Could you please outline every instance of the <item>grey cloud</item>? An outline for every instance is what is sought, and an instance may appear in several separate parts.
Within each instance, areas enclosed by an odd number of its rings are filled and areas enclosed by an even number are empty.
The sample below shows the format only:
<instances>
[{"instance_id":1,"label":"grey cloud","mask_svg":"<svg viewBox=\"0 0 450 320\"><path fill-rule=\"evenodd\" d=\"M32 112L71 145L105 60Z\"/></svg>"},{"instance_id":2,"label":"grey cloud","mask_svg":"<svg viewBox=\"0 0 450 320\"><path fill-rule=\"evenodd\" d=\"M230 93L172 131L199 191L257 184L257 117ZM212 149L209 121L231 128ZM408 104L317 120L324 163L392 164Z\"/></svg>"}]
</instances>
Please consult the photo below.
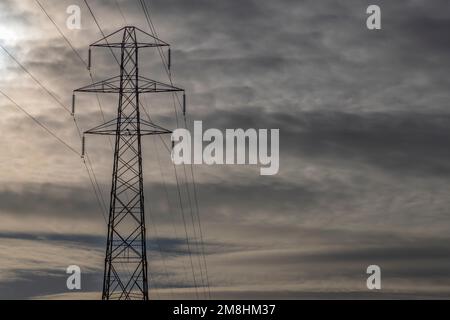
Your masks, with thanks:
<instances>
[{"instance_id":1,"label":"grey cloud","mask_svg":"<svg viewBox=\"0 0 450 320\"><path fill-rule=\"evenodd\" d=\"M446 240L435 235L448 233L446 181L449 175L447 139L450 126L448 115L448 1L255 1L155 0L148 3L160 37L173 45L173 71L175 83L187 89L190 120L204 120L204 128L281 128L281 168L279 176L262 179L252 168L196 167L201 214L206 238L206 247L215 297L355 298L448 297ZM41 236L40 249L50 248L53 242L70 243L69 252L75 252L74 246L103 250L102 218L78 159L67 153L18 115L6 111L8 102L2 100L2 144L0 167L4 181L0 190L2 241L34 241ZM66 104L70 105L72 90L90 83L89 75L37 6L24 7L12 1L1 1L3 25L42 31L39 39L28 37L7 47ZM144 148L146 168L146 197L153 221L159 228L160 235L151 232L150 246L159 285L177 288L191 287L191 282L182 280L181 259L186 259L186 249L172 168L164 162L165 185L155 162L153 144L146 141ZM0 67L6 76L0 85L39 119L78 149L79 142L70 118L63 115L52 100L6 57L2 57ZM27 280L0 284L1 297L26 297L62 293L58 278L39 277L43 269L36 268L22 277ZM76 2L82 7L83 31L69 31L63 27L65 7L73 2L42 1L79 52L86 58L88 44L100 38L100 33L82 2ZM106 139L88 139L88 146L104 196L108 197L111 151ZM373 259L385 265L389 290L381 296L364 292L364 267ZM90 3L106 34L124 24L112 1L99 0ZM78 95L77 114L80 125L84 130L102 121L95 96ZM66 232L68 218L97 231L95 235L78 234L64 235L39 224L30 232L16 227L27 219L52 222ZM154 118L171 129L175 126L170 100L148 96ZM109 51L95 50L93 74L97 81L118 71ZM156 52L142 52L142 72L152 78L166 80ZM383 30L373 33L365 28L365 10L368 4L381 4ZM148 30L138 1L119 1L128 22ZM172 266L168 283L164 278L156 243L162 246ZM107 119L113 117L117 103L114 98L101 96L101 102ZM97 291L99 274L91 273L88 291ZM189 234L196 255L198 239L190 229ZM178 236L170 236L172 220L180 232ZM181 196L189 218L186 190ZM165 198L165 186L171 198L168 204ZM260 276L273 273L274 279ZM29 281L34 282L39 289L32 288ZM192 291L179 295L191 297ZM267 287L253 288L258 283Z\"/></svg>"}]
</instances>

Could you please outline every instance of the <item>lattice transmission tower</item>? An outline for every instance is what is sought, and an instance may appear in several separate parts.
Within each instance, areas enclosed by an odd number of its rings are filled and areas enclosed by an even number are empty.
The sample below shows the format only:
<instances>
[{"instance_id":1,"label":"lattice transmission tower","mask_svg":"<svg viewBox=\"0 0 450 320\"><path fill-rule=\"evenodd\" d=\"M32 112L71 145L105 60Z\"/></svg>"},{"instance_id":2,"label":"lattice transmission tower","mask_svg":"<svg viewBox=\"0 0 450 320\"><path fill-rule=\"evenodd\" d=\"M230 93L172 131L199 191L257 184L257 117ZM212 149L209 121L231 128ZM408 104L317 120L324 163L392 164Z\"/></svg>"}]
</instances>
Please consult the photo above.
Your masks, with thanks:
<instances>
[{"instance_id":1,"label":"lattice transmission tower","mask_svg":"<svg viewBox=\"0 0 450 320\"><path fill-rule=\"evenodd\" d=\"M118 101L117 117L85 132L85 134L110 135L115 137L114 154L105 263L102 300L119 299L137 299L148 300L148 288L144 199L141 137L147 135L171 134L169 130L141 118L141 111L140 94L151 93L178 92L185 90L144 77L139 74L139 48L170 47L167 43L134 26L126 26L94 43L89 46L89 69L91 65L91 47L105 47L120 52L120 61L115 57L116 61L120 64L120 75L81 88L74 91L73 113L75 106L75 92L105 93L118 94ZM83 137L83 156L84 154L84 135ZM168 60L170 61L170 48Z\"/></svg>"}]
</instances>

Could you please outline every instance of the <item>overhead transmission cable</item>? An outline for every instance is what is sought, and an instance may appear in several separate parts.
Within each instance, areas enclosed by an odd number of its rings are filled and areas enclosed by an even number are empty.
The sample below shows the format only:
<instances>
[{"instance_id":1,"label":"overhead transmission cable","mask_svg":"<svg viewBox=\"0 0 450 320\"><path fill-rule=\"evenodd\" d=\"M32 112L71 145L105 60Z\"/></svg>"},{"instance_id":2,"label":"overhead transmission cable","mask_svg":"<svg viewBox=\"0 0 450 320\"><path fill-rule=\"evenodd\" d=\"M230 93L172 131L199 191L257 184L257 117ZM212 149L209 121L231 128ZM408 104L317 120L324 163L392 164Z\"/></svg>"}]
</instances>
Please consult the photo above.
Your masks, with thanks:
<instances>
[{"instance_id":1,"label":"overhead transmission cable","mask_svg":"<svg viewBox=\"0 0 450 320\"><path fill-rule=\"evenodd\" d=\"M208 272L207 267L205 250L203 234L200 219L197 190L194 174L193 167L190 163L191 170L192 180L194 192L194 199L197 211L197 218L200 235L200 239L202 247L202 253L204 261L204 265L206 274L209 297L211 297ZM155 27L151 19L150 13L144 0L139 0L143 9L147 22L152 33L156 38L159 38ZM168 64L164 55L161 48L158 47L158 51L169 79L171 85L173 85L172 76L170 69L168 68ZM181 109L183 107L181 103L177 94L173 93L174 104L174 108L175 106L175 97ZM187 122L185 110L183 108L183 115L185 128L187 129ZM184 166L185 176L187 181L185 166ZM178 125L178 118L177 113L176 116Z\"/></svg>"},{"instance_id":2,"label":"overhead transmission cable","mask_svg":"<svg viewBox=\"0 0 450 320\"><path fill-rule=\"evenodd\" d=\"M185 166L184 164L184 169L186 185L187 194L189 205L191 218L193 227L194 237L197 238L197 234L195 225L194 220L191 199L188 183ZM141 5L151 32L154 37L158 38L158 36L149 15L148 10L143 0L139 0ZM173 84L170 71L168 67L161 48L158 47L158 52L162 60L163 65L165 70L168 74L171 85ZM206 274L206 285L204 281L203 270L202 262L199 262L199 266L201 279L204 287L206 286L208 289L209 298L210 297L209 280ZM200 254L203 255L203 259L205 266L206 266L206 259L204 255L204 250L199 248L198 240L196 240L197 248ZM174 169L177 182L177 186L179 186L178 175L176 168L174 164ZM175 96L179 100L178 96L174 92L171 97L175 100ZM178 116L179 115L175 114L176 118L177 126L179 126ZM203 239L199 240L203 243ZM161 141L165 144L162 138ZM182 197L180 191L180 197ZM205 267L205 273L206 269Z\"/></svg>"},{"instance_id":3,"label":"overhead transmission cable","mask_svg":"<svg viewBox=\"0 0 450 320\"><path fill-rule=\"evenodd\" d=\"M71 112L69 108L68 108L55 96L53 92L48 89L45 85L30 72L15 56L0 43L0 46L7 55L26 73L55 101L58 105L58 106L62 108L72 117L78 134L81 139L81 132L75 117ZM87 173L88 171L89 178L93 184L95 193L96 195L100 194L100 198L99 202L104 204L105 203L101 193L95 173L92 167L89 169L84 159L83 162L86 167ZM105 219L105 214L103 211L103 206L102 209L102 213ZM76 153L81 156L78 152Z\"/></svg>"},{"instance_id":4,"label":"overhead transmission cable","mask_svg":"<svg viewBox=\"0 0 450 320\"><path fill-rule=\"evenodd\" d=\"M0 89L0 93L6 98L18 109L28 117L35 123L43 129L66 148L80 157L80 153L74 148L61 138L54 132L50 129L42 122L28 112L12 98L1 90ZM86 167L91 184L94 190L95 195L100 208L102 208L102 204L97 192L93 178L91 177L91 173L87 167Z\"/></svg>"}]
</instances>

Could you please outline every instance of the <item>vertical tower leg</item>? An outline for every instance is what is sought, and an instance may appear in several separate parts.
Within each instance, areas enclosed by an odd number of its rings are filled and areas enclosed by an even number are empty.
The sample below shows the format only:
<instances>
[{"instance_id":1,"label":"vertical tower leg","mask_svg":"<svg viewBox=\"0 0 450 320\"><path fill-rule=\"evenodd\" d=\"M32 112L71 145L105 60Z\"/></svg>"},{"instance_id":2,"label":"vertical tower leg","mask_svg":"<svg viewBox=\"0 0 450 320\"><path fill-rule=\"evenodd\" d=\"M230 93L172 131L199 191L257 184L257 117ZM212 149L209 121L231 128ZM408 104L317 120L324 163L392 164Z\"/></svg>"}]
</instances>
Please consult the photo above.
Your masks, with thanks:
<instances>
[{"instance_id":1,"label":"vertical tower leg","mask_svg":"<svg viewBox=\"0 0 450 320\"><path fill-rule=\"evenodd\" d=\"M138 49L136 43L136 36L134 28L124 28L121 55L120 89L115 143L115 147L110 205L103 291L103 299L139 299L148 300L146 241L142 163L138 81Z\"/></svg>"}]
</instances>

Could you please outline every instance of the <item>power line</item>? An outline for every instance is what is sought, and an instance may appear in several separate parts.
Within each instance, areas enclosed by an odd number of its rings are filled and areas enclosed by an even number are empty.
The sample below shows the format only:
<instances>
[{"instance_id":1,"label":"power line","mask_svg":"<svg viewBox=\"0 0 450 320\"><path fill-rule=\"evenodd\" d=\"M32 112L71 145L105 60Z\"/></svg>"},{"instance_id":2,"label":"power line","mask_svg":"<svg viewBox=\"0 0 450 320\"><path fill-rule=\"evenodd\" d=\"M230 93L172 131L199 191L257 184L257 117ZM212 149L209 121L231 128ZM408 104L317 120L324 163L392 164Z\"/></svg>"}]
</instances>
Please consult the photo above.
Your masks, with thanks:
<instances>
[{"instance_id":1,"label":"power line","mask_svg":"<svg viewBox=\"0 0 450 320\"><path fill-rule=\"evenodd\" d=\"M87 164L86 163L85 159L83 159L83 163L87 171L90 182L95 194L103 218L106 224L108 223L107 220L105 213L107 209L104 207L104 203L103 198L101 198L99 194L101 194L101 190L97 190L98 184L96 181L96 179L93 169L92 172L93 176L91 176L91 173Z\"/></svg>"},{"instance_id":2,"label":"power line","mask_svg":"<svg viewBox=\"0 0 450 320\"><path fill-rule=\"evenodd\" d=\"M84 2L88 9L94 21L103 37L104 38L106 38L105 34L100 26L100 25L91 8L87 1L88 0L84 0ZM120 63L118 59L114 53L113 49L110 47L109 47L110 51L115 59L117 64L120 66ZM106 43L109 45L108 40L106 39Z\"/></svg>"},{"instance_id":3,"label":"power line","mask_svg":"<svg viewBox=\"0 0 450 320\"><path fill-rule=\"evenodd\" d=\"M155 151L155 154L162 180L166 199L169 210L169 212L173 212L168 189L165 177L163 173L161 163L159 151L154 139L152 139L153 147ZM173 227L174 234L176 239L180 238L179 237L179 234L176 227L174 216L173 214L170 214L172 227ZM185 280L188 281L187 272L186 266L183 258L182 263Z\"/></svg>"},{"instance_id":4,"label":"power line","mask_svg":"<svg viewBox=\"0 0 450 320\"><path fill-rule=\"evenodd\" d=\"M186 166L187 165L183 164L183 168L185 181L185 185L186 187L190 210L190 214L195 237L197 237L193 211L192 207L191 198L189 190L189 183L186 172ZM197 240L196 238L197 249L199 253L203 257L204 265L206 265L206 258L204 254L204 250L199 250L198 238ZM175 100L173 100L174 104L174 110L176 118L177 126L179 126L178 117L177 111L175 105ZM207 273L206 276L207 279L206 283L206 287L208 290L208 294L210 298L210 294L209 279ZM200 268L202 279L202 283L203 281L203 275L202 268L200 260L199 261ZM200 240L202 248L204 247L203 240L201 236ZM177 175L176 165L174 164L173 164L175 172L175 175ZM197 219L199 222L199 217L197 214ZM205 267L205 274L207 270ZM177 183L178 185L178 180Z\"/></svg>"},{"instance_id":5,"label":"power line","mask_svg":"<svg viewBox=\"0 0 450 320\"><path fill-rule=\"evenodd\" d=\"M86 157L88 160L88 165L83 157L83 163L86 167L89 178L96 194L98 194L101 199L100 203L101 203L102 214L107 224L105 213L107 209L104 198L94 171L92 163L89 156L86 151ZM87 68L88 66L77 50L75 48L70 41L64 34L39 0L35 0L38 5L47 17L52 23L58 32L74 53L78 58L83 65ZM101 115L103 120L106 121L105 118L98 94L96 94L97 101ZM74 115L72 115L73 119L79 135L80 139L82 139L81 131L77 123L76 119ZM94 80L90 70L88 70L89 76L93 84ZM112 149L112 144L110 138L109 141ZM87 168L89 163L90 168L91 169Z\"/></svg>"},{"instance_id":6,"label":"power line","mask_svg":"<svg viewBox=\"0 0 450 320\"><path fill-rule=\"evenodd\" d=\"M209 277L207 267L205 251L203 233L201 225L200 218L198 200L196 183L192 164L190 165L191 169L192 180L194 191L194 196L196 208L198 225L200 233L200 237L202 248L202 253L203 257L206 276L207 285L210 299L211 297L210 286L209 281ZM144 0L139 0L143 9L147 22L151 31L156 38L159 38L155 27L151 19L150 13ZM166 60L161 48L158 47L158 51L171 84L173 85L171 72L167 66ZM173 92L174 106L175 106L175 97L178 102L179 106L182 107L179 99L177 94ZM184 119L184 123L186 129L187 127L187 122L186 115L183 111ZM186 173L185 165L183 163L186 181L188 180ZM176 108L175 108L175 112L178 126L178 118ZM195 233L195 227L194 230Z\"/></svg>"},{"instance_id":7,"label":"power line","mask_svg":"<svg viewBox=\"0 0 450 320\"><path fill-rule=\"evenodd\" d=\"M139 0L141 4L146 20L153 35L157 38L159 38L158 34L154 25L151 19L150 13L146 3L145 0ZM165 56L161 48L157 48L161 59L162 60L165 71L166 72L169 79L171 85L173 85L173 83L171 71L168 67L168 64ZM180 110L182 110L182 104L177 94L174 93L173 95L176 99L178 103Z\"/></svg>"},{"instance_id":8,"label":"power line","mask_svg":"<svg viewBox=\"0 0 450 320\"><path fill-rule=\"evenodd\" d=\"M0 46L15 63L20 66L22 70L26 72L41 88L48 93L53 100L61 107L66 110L73 119L77 132L81 140L82 137L80 128L79 127L77 121L75 117L67 107L38 79L11 53L2 45L0 43ZM93 182L98 190L100 190L95 174L92 165L90 169L92 173ZM89 172L89 168L86 168L88 172L90 180L91 178ZM80 154L77 150L76 152L80 157ZM100 197L103 197L100 192ZM102 200L103 204L104 202L103 198ZM87 163L83 162L85 165ZM103 216L105 214L102 212Z\"/></svg>"},{"instance_id":9,"label":"power line","mask_svg":"<svg viewBox=\"0 0 450 320\"><path fill-rule=\"evenodd\" d=\"M86 0L84 0L85 3L90 13L94 20L94 21L103 37L106 38L105 34L104 33L98 21L93 12L92 8L91 8ZM111 47L110 46L110 50L114 58L119 66L120 66L120 64L118 60ZM161 60L162 58L163 62L165 61L161 50L157 50L160 52ZM178 177L176 171L175 169L175 171L176 178L178 181ZM106 39L105 40L108 46L109 44L107 39ZM168 72L167 67L164 62L164 67L165 67ZM180 102L178 96L177 97L178 102L180 105ZM179 183L177 183L177 189L179 189ZM197 286L195 283L195 278L194 280L194 284L197 288ZM181 191L179 191L180 196L181 198ZM191 255L190 249L189 247L189 252ZM195 276L195 272L193 271L194 276ZM170 78L170 82L172 83L172 81ZM185 229L187 235L187 228L186 230ZM194 227L194 232L195 230L195 225ZM193 269L193 265L191 265L192 267ZM162 138L161 139L163 142ZM200 267L201 269L201 264Z\"/></svg>"},{"instance_id":10,"label":"power line","mask_svg":"<svg viewBox=\"0 0 450 320\"><path fill-rule=\"evenodd\" d=\"M88 71L91 82L94 83L94 79L92 74L88 67L88 65L75 48L70 41L61 30L42 4L38 1L40 0L35 0L36 2L44 13L52 23L58 32L71 49ZM98 94L96 94L97 101L99 108L103 121L105 121L106 122L103 110ZM112 150L112 143L110 139L109 138L109 142ZM81 132L80 134L80 139L81 137Z\"/></svg>"},{"instance_id":11,"label":"power line","mask_svg":"<svg viewBox=\"0 0 450 320\"><path fill-rule=\"evenodd\" d=\"M87 67L87 64L78 52L73 46L71 43L58 26L48 13L39 0L35 0L35 1L45 14L55 27L59 33L77 56L83 64Z\"/></svg>"},{"instance_id":12,"label":"power line","mask_svg":"<svg viewBox=\"0 0 450 320\"><path fill-rule=\"evenodd\" d=\"M138 83L130 82L128 78L139 78L138 48L142 45L138 41L136 33L139 29L127 26L116 32L123 32L122 49L120 69L120 87L113 88L114 92L119 94L119 106L116 120L117 124L115 129L111 127L109 122L87 131L86 134L113 135L116 142L114 154L113 179L111 193L111 203L108 227L108 236L104 278L103 299L125 298L136 297L148 300L147 273L146 240L142 164L141 135L170 133L171 132L149 122L141 122L139 96L141 89L146 88L144 92L167 92L183 90L166 84L164 89L158 88L149 88L145 84L138 88ZM122 272L117 269L122 261L137 264L131 277L121 277ZM110 92L103 89L98 90L98 85L94 84L73 91L76 92ZM136 229L126 230L120 227L124 220L137 225ZM109 87L109 80L102 81L101 88ZM107 46L111 49L114 45L97 44L98 42L91 46ZM131 194L131 200L124 199L127 194ZM100 41L107 42L107 36ZM162 43L158 45L166 45Z\"/></svg>"},{"instance_id":13,"label":"power line","mask_svg":"<svg viewBox=\"0 0 450 320\"><path fill-rule=\"evenodd\" d=\"M2 91L0 89L0 93L10 101L17 108L32 120L54 138L64 146L78 156L81 154L77 151L50 129L44 124L29 113L14 100ZM85 166L95 194L98 202L101 208L101 202L97 194L97 191L95 187L93 177L92 179L91 174L85 162L84 164ZM105 218L104 214L103 215Z\"/></svg>"},{"instance_id":14,"label":"power line","mask_svg":"<svg viewBox=\"0 0 450 320\"><path fill-rule=\"evenodd\" d=\"M183 222L185 229L189 254L191 262L192 271L194 280L194 284L196 288L196 295L198 299L197 287L195 273L192 258L191 248L189 240L188 241L189 236L187 230L187 226L186 221L184 215L184 211L182 201L182 197L178 175L175 165L174 166L174 171L176 179L177 185L177 191L179 196L180 204L180 209L182 213ZM148 15L147 9L144 2L140 0L140 2L151 32L157 39L158 37L156 31ZM190 211L192 222L193 227L194 237L196 237L196 233L195 226L193 218L193 213L190 195L189 194L189 190L187 189ZM159 47L157 47L158 51L163 62L164 67L169 75L170 73L163 57L162 49ZM199 264L200 270L202 282L203 282L203 275L202 266L200 262ZM170 150L161 137L160 138L170 154ZM176 112L176 121L178 126L178 116ZM145 111L150 121L151 121L149 114ZM169 76L172 85L174 84ZM172 96L176 94L174 92Z\"/></svg>"},{"instance_id":15,"label":"power line","mask_svg":"<svg viewBox=\"0 0 450 320\"><path fill-rule=\"evenodd\" d=\"M22 112L50 135L54 138L65 147L69 150L74 153L78 156L80 156L80 153L72 147L55 133L51 130L43 123L36 118L28 112L14 100L0 89L0 94L7 98L14 106ZM99 205L102 210L103 217L105 218L103 211L102 204L97 192L95 185L96 184L95 179L95 174L92 169L92 173L90 172L88 167L84 161L83 162L85 166L96 197ZM91 177L91 174L94 174L94 177ZM97 186L98 189L98 183Z\"/></svg>"},{"instance_id":16,"label":"power line","mask_svg":"<svg viewBox=\"0 0 450 320\"><path fill-rule=\"evenodd\" d=\"M125 24L126 26L127 24L127 19L126 19L124 14L118 1L116 0L114 0L117 8L120 13L121 16Z\"/></svg>"},{"instance_id":17,"label":"power line","mask_svg":"<svg viewBox=\"0 0 450 320\"><path fill-rule=\"evenodd\" d=\"M80 153L71 146L57 135L45 125L40 121L29 113L17 103L10 97L1 90L0 89L0 94L1 94L11 102L12 104L26 115L49 134L53 137L59 142L63 145L69 150L74 153L78 156L80 156Z\"/></svg>"},{"instance_id":18,"label":"power line","mask_svg":"<svg viewBox=\"0 0 450 320\"><path fill-rule=\"evenodd\" d=\"M52 23L60 35L68 45L81 62L86 68L87 69L92 83L94 83L94 79L92 74L90 70L88 69L88 65L75 48L71 42L65 35L61 30L54 20L50 15L45 8L40 2L39 0L35 0L36 2L44 13ZM103 110L98 94L96 94L97 101L98 105L103 121L106 121L105 118ZM111 147L112 149L112 144L110 140Z\"/></svg>"},{"instance_id":19,"label":"power line","mask_svg":"<svg viewBox=\"0 0 450 320\"><path fill-rule=\"evenodd\" d=\"M193 262L191 246L189 239L189 237L187 225L185 216L185 212L183 204L181 190L179 181L175 164L173 164L173 166L175 174L176 184L177 190L178 202L185 232L187 248L191 267L192 271L192 275L194 283L196 297L199 298L198 291L198 287L196 278L195 274L195 270ZM147 112L144 107L144 111L149 120L150 122L151 120L150 116ZM167 144L166 146L165 142L160 135L160 139L168 150L169 150Z\"/></svg>"},{"instance_id":20,"label":"power line","mask_svg":"<svg viewBox=\"0 0 450 320\"><path fill-rule=\"evenodd\" d=\"M174 170L177 182L177 191L179 195L180 199L180 207L182 214L184 226L185 227L186 237L191 264L193 276L194 284L196 291L197 298L198 298L197 287L195 273L193 264L192 259L192 254L189 241L189 236L187 230L187 225L184 216L184 209L183 209L181 193L180 186L178 179L176 168L174 166ZM141 4L146 17L146 19L149 24L152 34L158 38L156 31L150 19L147 9L145 5L141 0ZM161 48L157 46L157 49L162 60L164 68L169 75L170 73L167 67ZM147 116L151 122L151 119L145 108L143 108L147 115ZM166 145L166 149L170 151L160 135L160 140ZM194 237L195 235L195 226L193 223ZM169 76L171 85L173 85L172 79ZM192 208L190 203L190 210L192 217ZM200 271L202 274L202 267L200 263ZM92 10L89 11L93 14ZM97 26L101 29L97 23ZM188 201L190 202L190 196ZM112 52L114 56L115 57L114 53ZM202 280L203 282L203 275ZM178 124L178 118L177 121Z\"/></svg>"},{"instance_id":21,"label":"power line","mask_svg":"<svg viewBox=\"0 0 450 320\"><path fill-rule=\"evenodd\" d=\"M156 227L156 223L154 222L152 214L152 210L150 204L147 206L149 207L149 211L150 225L152 225L155 232L155 241L157 245L160 256L163 263L163 267L166 277L168 280L169 282L169 276L165 258L163 254L162 245L161 247L160 241L159 234ZM174 289L170 288L170 292L173 299L173 290Z\"/></svg>"},{"instance_id":22,"label":"power line","mask_svg":"<svg viewBox=\"0 0 450 320\"><path fill-rule=\"evenodd\" d=\"M187 225L185 217L184 210L182 202L182 198L179 181L175 164L173 164L175 172L176 183L177 187L177 191L179 200L179 204L181 209L183 223L185 228L186 236L186 240L191 264L194 283L194 287L195 285L197 299L199 298L198 295L196 279L192 257L192 251L190 245L189 236L187 232Z\"/></svg>"},{"instance_id":23,"label":"power line","mask_svg":"<svg viewBox=\"0 0 450 320\"><path fill-rule=\"evenodd\" d=\"M155 156L158 166L159 172L161 176L162 181L166 199L169 211L171 213L173 212L172 207L170 202L170 198L167 186L166 180L163 173L160 157L160 153L154 139L152 139L153 147L154 152L155 150ZM171 223L174 233L176 239L180 238L177 230L174 218L174 214L169 214L171 218ZM188 280L186 266L183 258L182 263L185 278L186 282ZM145 107L143 110L147 117L150 122L153 122ZM163 143L164 146L169 150L167 146L161 136L158 136ZM143 96L144 104L148 106L145 96Z\"/></svg>"},{"instance_id":24,"label":"power line","mask_svg":"<svg viewBox=\"0 0 450 320\"><path fill-rule=\"evenodd\" d=\"M64 109L71 115L71 111L49 90L22 64L1 44L0 43L0 47L7 53L9 57L17 63L34 81L52 97L58 104L60 106Z\"/></svg>"},{"instance_id":25,"label":"power line","mask_svg":"<svg viewBox=\"0 0 450 320\"><path fill-rule=\"evenodd\" d=\"M164 266L168 281L169 281L169 279L167 271L165 264L165 260L163 255L162 252L161 245L160 247L158 240L157 242L158 248L160 252L161 257L163 261ZM119 11L125 23L126 25L127 23L126 19L121 9L119 3L115 0L116 4ZM155 231L157 237L158 237L158 233L157 226L153 221L151 217L151 211L150 213L150 218L151 224L152 224ZM153 122L150 117L146 109L142 104L143 103L139 102L142 108L151 122ZM173 220L172 223L176 235L176 230ZM103 34L103 33L98 23L97 22L97 26L98 26L101 33ZM159 165L161 176L163 175L162 172L161 166ZM115 57L115 53L111 50L112 55ZM160 135L159 134L159 138L163 141L164 141ZM184 270L186 270L185 267L184 262L183 265ZM94 12L90 9L91 15ZM107 43L108 43L108 39L105 39ZM144 95L144 99L145 101L145 97ZM159 162L159 158L158 156L158 160ZM157 149L156 152L158 152ZM167 188L166 191L167 193Z\"/></svg>"}]
</instances>

